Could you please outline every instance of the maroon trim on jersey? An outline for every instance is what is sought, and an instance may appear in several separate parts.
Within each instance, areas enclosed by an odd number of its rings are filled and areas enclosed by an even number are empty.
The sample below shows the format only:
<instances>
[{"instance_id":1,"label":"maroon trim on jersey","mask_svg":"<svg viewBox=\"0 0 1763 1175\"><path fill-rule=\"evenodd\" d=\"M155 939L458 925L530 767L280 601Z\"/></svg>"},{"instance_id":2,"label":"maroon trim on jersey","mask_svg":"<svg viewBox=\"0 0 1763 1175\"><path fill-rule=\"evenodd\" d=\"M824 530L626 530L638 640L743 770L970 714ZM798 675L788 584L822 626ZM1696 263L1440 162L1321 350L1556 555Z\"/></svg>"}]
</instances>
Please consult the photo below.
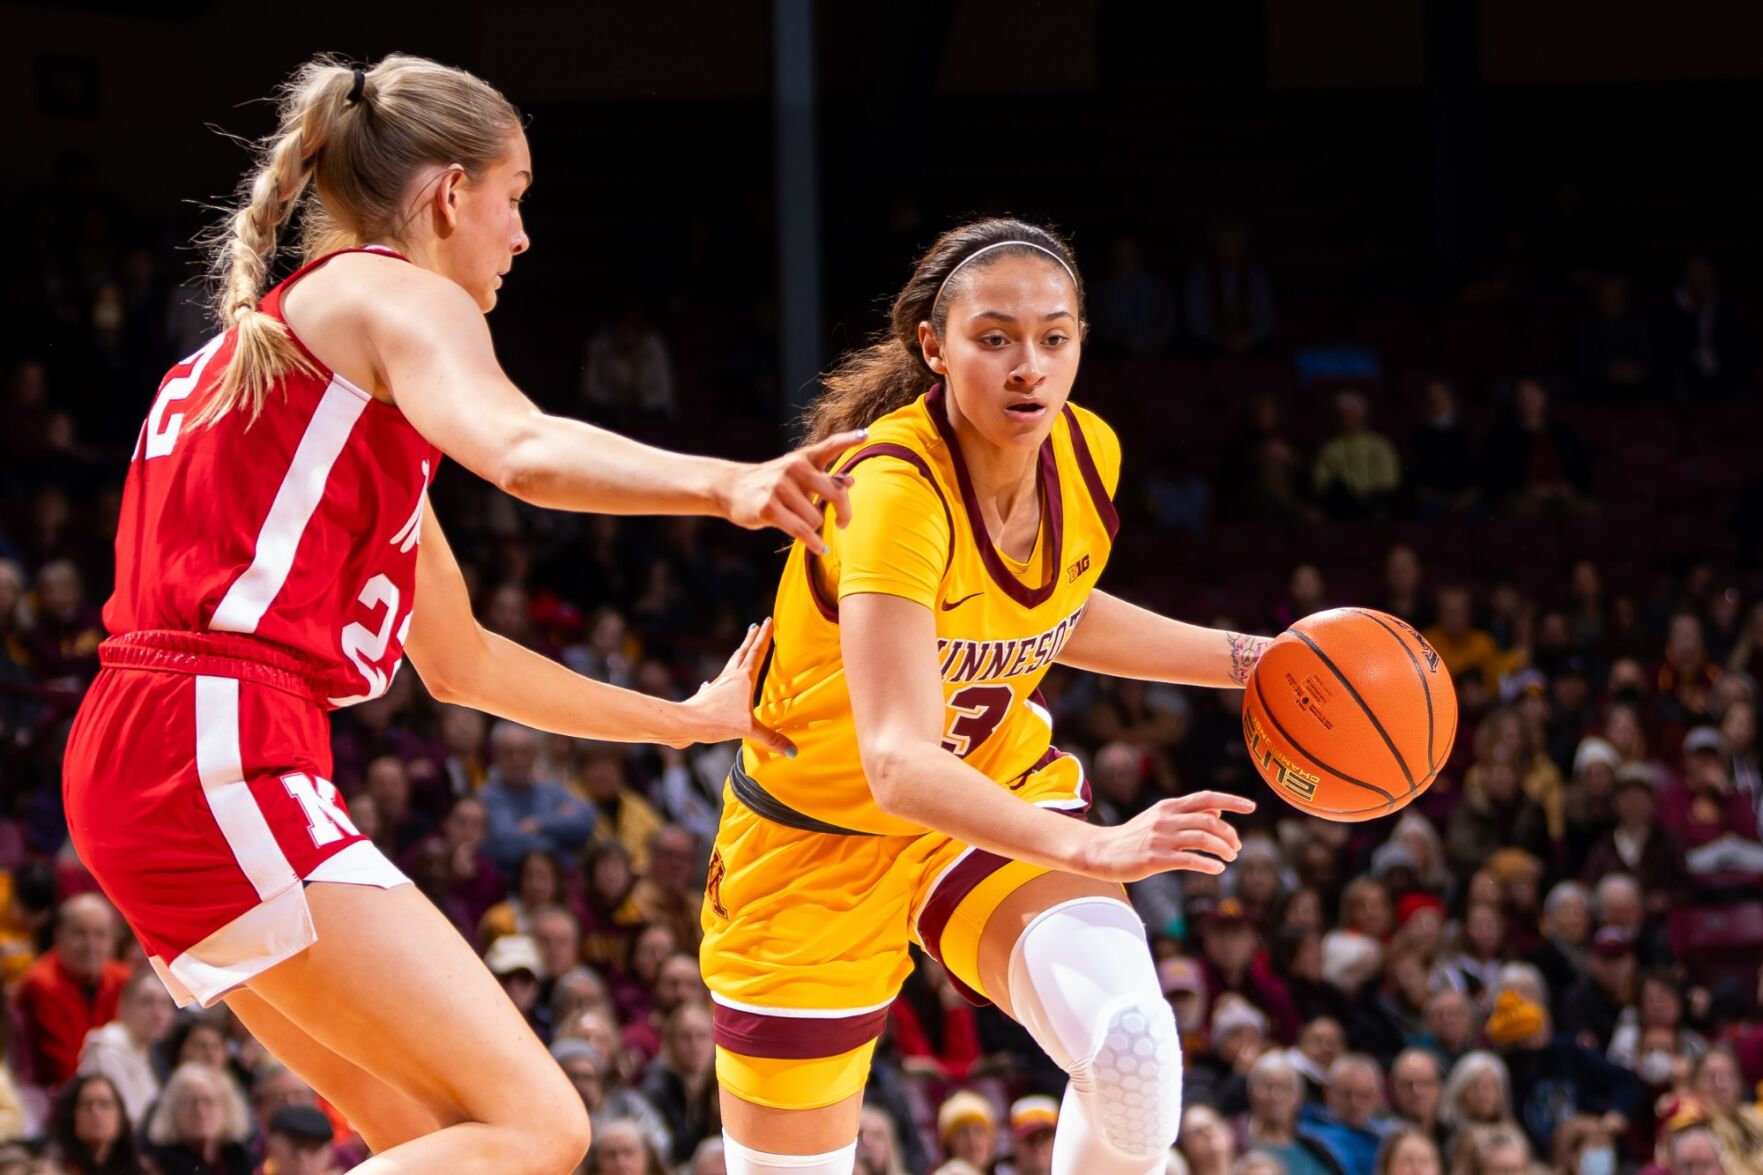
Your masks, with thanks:
<instances>
[{"instance_id":1,"label":"maroon trim on jersey","mask_svg":"<svg viewBox=\"0 0 1763 1175\"><path fill-rule=\"evenodd\" d=\"M1008 863L1010 859L975 847L941 878L920 916L917 925L919 938L928 953L942 963L941 940L956 909L979 885ZM950 979L960 994L971 1003L981 1006L991 1003L963 982L944 965ZM1091 804L1090 787L1085 776L1081 793L1083 807L1076 809L1051 809L1083 821ZM1023 774L1027 775L1042 769L1067 755L1050 746L1040 759Z\"/></svg>"},{"instance_id":2,"label":"maroon trim on jersey","mask_svg":"<svg viewBox=\"0 0 1763 1175\"><path fill-rule=\"evenodd\" d=\"M1119 521L1116 508L1107 491L1076 416L1069 404L1062 410L1068 425L1075 458L1085 484L1111 540L1117 535Z\"/></svg>"},{"instance_id":3,"label":"maroon trim on jersey","mask_svg":"<svg viewBox=\"0 0 1763 1175\"><path fill-rule=\"evenodd\" d=\"M951 534L950 549L945 561L945 576L953 560L953 528L952 513L946 497L928 464L920 454L906 446L889 442L878 442L859 449L836 471L844 476L862 462L873 457L893 457L907 462L918 471L935 491L944 510ZM811 597L824 618L834 623L838 623L838 605L836 600L827 600L815 571L819 556L809 550L804 562Z\"/></svg>"},{"instance_id":4,"label":"maroon trim on jersey","mask_svg":"<svg viewBox=\"0 0 1763 1175\"><path fill-rule=\"evenodd\" d=\"M878 1038L885 1024L889 1008L843 1017L798 1017L772 1016L735 1009L713 1002L713 1038L716 1045L742 1056L772 1059L805 1060L835 1057L858 1048Z\"/></svg>"},{"instance_id":5,"label":"maroon trim on jersey","mask_svg":"<svg viewBox=\"0 0 1763 1175\"><path fill-rule=\"evenodd\" d=\"M1063 508L1058 467L1051 437L1044 441L1040 450L1040 485L1043 501L1043 527L1049 531L1050 560L1047 580L1038 587L1030 587L1017 578L1004 563L988 531L952 425L948 422L943 404L943 385L938 383L924 396L924 407L949 451L963 503L982 561L995 582L1011 599L1027 607L1036 607L1048 600L1057 588L1063 564Z\"/></svg>"}]
</instances>

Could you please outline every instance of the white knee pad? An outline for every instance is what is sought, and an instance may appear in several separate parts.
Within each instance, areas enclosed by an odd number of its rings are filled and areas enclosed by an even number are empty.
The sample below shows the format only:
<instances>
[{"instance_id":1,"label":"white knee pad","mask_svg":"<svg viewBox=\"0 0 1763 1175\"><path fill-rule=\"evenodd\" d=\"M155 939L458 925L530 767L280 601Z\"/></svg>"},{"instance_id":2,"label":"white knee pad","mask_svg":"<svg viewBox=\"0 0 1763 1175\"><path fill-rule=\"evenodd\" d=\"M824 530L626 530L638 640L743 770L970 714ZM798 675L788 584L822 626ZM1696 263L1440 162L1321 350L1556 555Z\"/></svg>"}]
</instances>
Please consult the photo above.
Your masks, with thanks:
<instances>
[{"instance_id":1,"label":"white knee pad","mask_svg":"<svg viewBox=\"0 0 1763 1175\"><path fill-rule=\"evenodd\" d=\"M1116 900L1093 897L1064 902L1042 913L1026 928L1013 949L1009 972L1009 998L1016 1016L1055 1061L1070 1074L1073 1087L1090 1105L1096 1126L1109 1146L1127 1156L1151 1158L1165 1153L1177 1137L1181 1105L1181 1053L1173 1013L1162 994L1141 922L1131 908Z\"/></svg>"}]
</instances>

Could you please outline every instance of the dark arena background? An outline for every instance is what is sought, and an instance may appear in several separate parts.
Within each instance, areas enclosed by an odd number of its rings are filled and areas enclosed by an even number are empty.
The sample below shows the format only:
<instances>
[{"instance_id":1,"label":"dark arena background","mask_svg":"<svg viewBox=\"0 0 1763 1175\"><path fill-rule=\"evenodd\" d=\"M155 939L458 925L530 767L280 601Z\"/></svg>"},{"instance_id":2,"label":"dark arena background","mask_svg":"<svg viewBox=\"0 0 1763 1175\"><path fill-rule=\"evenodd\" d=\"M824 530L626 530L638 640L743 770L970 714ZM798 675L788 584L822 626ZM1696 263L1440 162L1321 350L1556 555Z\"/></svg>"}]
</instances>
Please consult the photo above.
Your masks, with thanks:
<instances>
[{"instance_id":1,"label":"dark arena background","mask_svg":"<svg viewBox=\"0 0 1763 1175\"><path fill-rule=\"evenodd\" d=\"M1122 530L1107 589L1191 621L1264 634L1337 603L1383 608L1422 628L1456 677L1463 722L1449 766L1403 815L1356 826L1308 819L1270 795L1245 755L1238 694L1107 681L1057 669L1046 686L1059 744L1088 763L1097 821L1119 823L1160 797L1209 786L1256 797L1241 857L1221 879L1183 872L1133 886L1185 1042L1184 1134L1169 1168L1197 1175L1372 1175L1382 1137L1411 1124L1470 1175L1763 1172L1762 854L1756 697L1763 668L1763 224L1763 9L1744 0L1242 0L1221 4L1012 0L631 4L440 0L417 9L323 1L279 8L174 2L0 4L0 198L9 226L0 264L0 967L11 997L0 1104L0 1172L73 1172L75 1069L115 1075L144 1146L165 1171L256 1171L275 1111L315 1099L224 1011L172 1013L161 991L115 991L141 955L117 922L62 903L95 887L67 843L59 774L71 717L96 670L123 472L161 374L212 334L190 240L248 162L237 141L270 131L272 89L311 54L420 53L483 75L526 114L537 180L525 210L531 239L490 322L504 368L539 404L673 448L754 459L784 451L820 370L885 323L885 304L935 234L975 214L1014 214L1070 233L1089 288L1089 333L1073 398L1105 415L1123 438ZM546 736L433 702L408 670L387 696L334 716L335 777L355 818L482 950L588 1101L598 1142L581 1171L723 1171L696 946L708 848L733 747L633 748ZM685 697L771 607L781 541L715 522L577 517L528 508L451 465L433 490L486 626L600 679ZM999 1011L969 1007L923 957L876 1056L859 1171L1032 1171L1025 1145L1065 1076ZM591 829L534 854L485 833L489 788L533 776L588 801ZM228 1112L211 1124L165 1078L183 1060L211 1063ZM334 1113L334 1170L366 1154Z\"/></svg>"}]
</instances>

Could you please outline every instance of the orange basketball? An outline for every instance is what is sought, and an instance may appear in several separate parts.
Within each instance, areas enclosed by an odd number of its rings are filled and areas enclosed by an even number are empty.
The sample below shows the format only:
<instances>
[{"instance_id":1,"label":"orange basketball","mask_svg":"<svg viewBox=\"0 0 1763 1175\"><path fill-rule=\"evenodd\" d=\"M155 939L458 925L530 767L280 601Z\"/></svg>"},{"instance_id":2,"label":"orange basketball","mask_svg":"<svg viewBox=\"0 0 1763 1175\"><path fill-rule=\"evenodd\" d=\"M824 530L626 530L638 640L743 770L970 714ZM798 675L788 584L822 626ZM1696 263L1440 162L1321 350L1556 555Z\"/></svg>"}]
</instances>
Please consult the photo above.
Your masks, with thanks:
<instances>
[{"instance_id":1,"label":"orange basketball","mask_svg":"<svg viewBox=\"0 0 1763 1175\"><path fill-rule=\"evenodd\" d=\"M1364 821L1398 811L1428 787L1449 756L1458 725L1458 707L1451 675L1434 649L1408 623L1385 613L1359 608L1340 608L1314 614L1296 622L1269 646L1248 681L1241 716L1251 758L1275 793L1304 811L1335 821Z\"/></svg>"}]
</instances>

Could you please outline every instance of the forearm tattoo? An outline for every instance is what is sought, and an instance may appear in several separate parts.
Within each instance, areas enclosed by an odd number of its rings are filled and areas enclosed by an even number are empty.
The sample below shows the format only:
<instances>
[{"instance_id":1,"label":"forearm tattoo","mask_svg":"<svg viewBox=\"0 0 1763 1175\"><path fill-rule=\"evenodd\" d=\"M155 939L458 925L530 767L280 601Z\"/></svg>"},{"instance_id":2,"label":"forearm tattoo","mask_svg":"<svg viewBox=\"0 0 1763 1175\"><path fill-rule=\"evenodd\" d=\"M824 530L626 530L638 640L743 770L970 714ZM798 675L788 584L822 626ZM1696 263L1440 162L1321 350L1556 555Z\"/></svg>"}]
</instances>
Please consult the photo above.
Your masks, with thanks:
<instances>
[{"instance_id":1,"label":"forearm tattoo","mask_svg":"<svg viewBox=\"0 0 1763 1175\"><path fill-rule=\"evenodd\" d=\"M1269 638L1226 632L1225 636L1229 649L1231 663L1229 673L1231 680L1237 684L1246 686L1248 679L1266 648L1273 641Z\"/></svg>"}]
</instances>

